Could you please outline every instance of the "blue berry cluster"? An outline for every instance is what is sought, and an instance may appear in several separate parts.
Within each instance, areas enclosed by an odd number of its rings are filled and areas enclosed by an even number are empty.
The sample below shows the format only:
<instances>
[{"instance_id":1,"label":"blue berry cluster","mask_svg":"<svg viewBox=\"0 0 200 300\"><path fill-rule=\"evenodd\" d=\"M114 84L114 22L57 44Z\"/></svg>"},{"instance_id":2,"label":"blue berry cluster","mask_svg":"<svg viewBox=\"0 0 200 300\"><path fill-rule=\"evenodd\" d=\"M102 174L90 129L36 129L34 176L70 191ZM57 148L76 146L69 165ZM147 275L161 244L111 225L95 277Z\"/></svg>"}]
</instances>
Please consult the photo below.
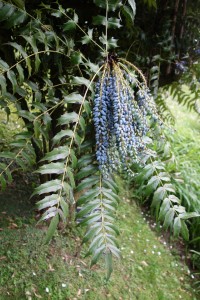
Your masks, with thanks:
<instances>
[{"instance_id":1,"label":"blue berry cluster","mask_svg":"<svg viewBox=\"0 0 200 300\"><path fill-rule=\"evenodd\" d=\"M145 84L140 83L136 76L137 75L132 76L116 62L109 63L107 62L101 75L99 80L96 84L96 88L94 101L93 116L94 124L96 132L96 157L101 171L104 174L111 172L121 167L127 167L134 157L136 160L143 149L144 151L145 145L144 139L149 129L148 120L150 116L153 120L157 120L157 113L153 99Z\"/></svg>"}]
</instances>

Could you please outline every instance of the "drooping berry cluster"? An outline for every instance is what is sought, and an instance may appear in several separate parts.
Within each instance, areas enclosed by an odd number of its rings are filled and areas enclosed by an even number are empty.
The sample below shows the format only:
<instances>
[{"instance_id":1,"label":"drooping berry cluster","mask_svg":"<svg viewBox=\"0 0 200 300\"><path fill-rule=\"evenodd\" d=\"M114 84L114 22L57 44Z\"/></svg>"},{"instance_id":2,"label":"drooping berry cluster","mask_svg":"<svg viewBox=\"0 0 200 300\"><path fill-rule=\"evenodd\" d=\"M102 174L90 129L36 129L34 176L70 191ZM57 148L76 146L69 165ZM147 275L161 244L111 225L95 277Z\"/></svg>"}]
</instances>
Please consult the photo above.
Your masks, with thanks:
<instances>
[{"instance_id":1,"label":"drooping berry cluster","mask_svg":"<svg viewBox=\"0 0 200 300\"><path fill-rule=\"evenodd\" d=\"M144 137L147 133L149 129L148 122L149 116L155 120L157 119L157 114L154 102L147 87L145 82L140 82L137 77L136 73L128 70L127 66L113 59L111 59L106 62L102 73L99 80L96 84L96 88L94 101L93 116L96 133L96 155L100 169L104 174L115 170L120 166L127 166L133 158L137 159L139 154L145 147Z\"/></svg>"}]
</instances>

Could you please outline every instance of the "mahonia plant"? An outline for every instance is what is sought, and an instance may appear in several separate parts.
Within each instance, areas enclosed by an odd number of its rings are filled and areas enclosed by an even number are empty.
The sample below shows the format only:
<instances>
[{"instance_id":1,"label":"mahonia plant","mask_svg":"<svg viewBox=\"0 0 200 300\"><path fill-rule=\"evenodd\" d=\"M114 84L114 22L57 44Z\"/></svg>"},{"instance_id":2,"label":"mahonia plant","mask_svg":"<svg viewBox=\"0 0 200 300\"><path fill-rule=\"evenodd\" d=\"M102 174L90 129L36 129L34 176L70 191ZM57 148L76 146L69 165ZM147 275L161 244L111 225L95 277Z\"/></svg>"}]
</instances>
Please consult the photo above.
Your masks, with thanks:
<instances>
[{"instance_id":1,"label":"mahonia plant","mask_svg":"<svg viewBox=\"0 0 200 300\"><path fill-rule=\"evenodd\" d=\"M118 58L114 53L110 53L107 57L104 64L100 68L95 88L93 108L93 120L95 128L96 152L96 163L88 154L83 156L78 163L79 171L76 177L78 179L82 179L77 188L81 195L77 202L78 207L77 222L81 225L87 225L87 229L83 241L91 241L88 253L92 255L92 265L96 262L101 255L105 256L108 267L108 278L112 269L112 255L119 257L120 254L115 236L118 232L117 228L113 225L116 211L119 202L119 198L117 189L113 179L113 175L116 171L120 172L129 169L133 160L137 161L141 155L147 148L145 139L150 128L150 122L159 120L155 104L149 90L144 76L140 70L133 64L123 59ZM85 175L94 173L89 177ZM96 165L96 173L94 167L95 163Z\"/></svg>"}]
</instances>

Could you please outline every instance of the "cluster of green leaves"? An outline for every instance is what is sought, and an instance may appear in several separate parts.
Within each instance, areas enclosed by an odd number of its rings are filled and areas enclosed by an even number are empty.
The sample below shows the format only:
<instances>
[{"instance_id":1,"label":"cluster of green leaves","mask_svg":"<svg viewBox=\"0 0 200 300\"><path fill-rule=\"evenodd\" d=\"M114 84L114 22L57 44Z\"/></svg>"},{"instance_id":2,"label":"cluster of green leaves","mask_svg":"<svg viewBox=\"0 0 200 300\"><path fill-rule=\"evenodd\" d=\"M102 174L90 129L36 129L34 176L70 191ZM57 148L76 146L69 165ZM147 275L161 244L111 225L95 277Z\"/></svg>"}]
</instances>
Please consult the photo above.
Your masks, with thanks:
<instances>
[{"instance_id":1,"label":"cluster of green leaves","mask_svg":"<svg viewBox=\"0 0 200 300\"><path fill-rule=\"evenodd\" d=\"M168 171L167 167L170 163L174 164L174 158L173 154L170 150L170 144L166 143L163 147L162 143L158 145L156 151L150 151L142 158L140 167L137 165L135 169L136 175L133 181L134 183L134 189L137 188L140 196L142 195L143 203L148 202L151 208L151 212L156 218L156 220L162 222L165 229L169 228L176 238L181 234L186 241L189 241L189 232L187 224L188 219L200 216L199 212L187 212L182 200L179 196L179 191L176 187L181 182L184 184L176 173Z\"/></svg>"}]
</instances>

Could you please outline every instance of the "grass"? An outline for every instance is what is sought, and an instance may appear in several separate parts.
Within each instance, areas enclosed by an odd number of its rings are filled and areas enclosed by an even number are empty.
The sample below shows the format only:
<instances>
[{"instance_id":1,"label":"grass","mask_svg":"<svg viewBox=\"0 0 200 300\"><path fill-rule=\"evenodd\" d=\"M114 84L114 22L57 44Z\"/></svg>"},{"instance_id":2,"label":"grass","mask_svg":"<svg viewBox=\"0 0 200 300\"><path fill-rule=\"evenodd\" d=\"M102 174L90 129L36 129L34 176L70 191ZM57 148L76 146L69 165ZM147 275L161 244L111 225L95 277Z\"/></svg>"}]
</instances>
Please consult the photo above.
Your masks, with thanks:
<instances>
[{"instance_id":1,"label":"grass","mask_svg":"<svg viewBox=\"0 0 200 300\"><path fill-rule=\"evenodd\" d=\"M185 193L188 197L185 204L190 211L195 211L200 212L200 201L199 203L200 192L199 188L200 184L200 162L199 158L200 148L200 116L194 111L189 112L187 108L168 98L168 103L174 116L176 121L175 126L175 132L170 135L171 145L173 151L175 155L177 167L175 168L181 173L181 177L184 181L184 185Z\"/></svg>"},{"instance_id":2,"label":"grass","mask_svg":"<svg viewBox=\"0 0 200 300\"><path fill-rule=\"evenodd\" d=\"M175 152L179 167L183 173L188 173L189 170L190 176L187 177L193 180L195 176L196 177L198 185L200 184L200 177L195 175L200 174L200 164L199 157L198 153L200 153L200 117L195 111L189 112L187 108L179 104L175 101L168 99L168 103L174 116L176 121L175 124L175 132L171 136L173 151Z\"/></svg>"}]
</instances>

